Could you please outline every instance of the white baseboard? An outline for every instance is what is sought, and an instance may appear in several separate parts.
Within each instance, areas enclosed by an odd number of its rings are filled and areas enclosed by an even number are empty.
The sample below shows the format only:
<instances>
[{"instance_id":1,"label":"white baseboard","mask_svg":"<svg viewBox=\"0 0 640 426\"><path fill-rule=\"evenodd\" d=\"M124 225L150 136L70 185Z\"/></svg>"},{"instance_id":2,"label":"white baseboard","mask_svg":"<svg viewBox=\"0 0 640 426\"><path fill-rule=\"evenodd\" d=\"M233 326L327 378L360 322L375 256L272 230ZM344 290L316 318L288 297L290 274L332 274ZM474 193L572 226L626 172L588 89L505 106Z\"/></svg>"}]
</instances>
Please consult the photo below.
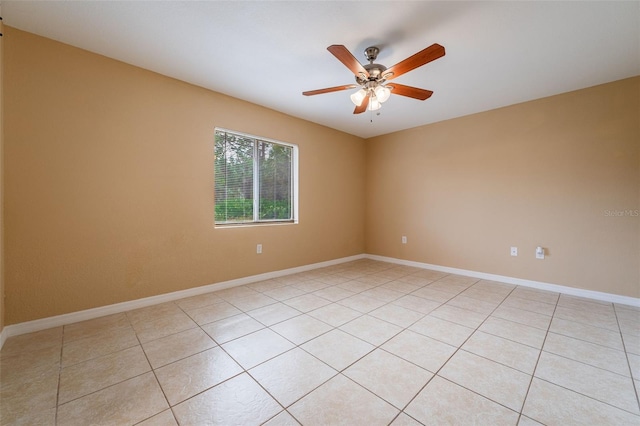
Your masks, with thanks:
<instances>
[{"instance_id":1,"label":"white baseboard","mask_svg":"<svg viewBox=\"0 0 640 426\"><path fill-rule=\"evenodd\" d=\"M20 335L122 312L189 297L269 279L362 259L368 259L467 276L561 293L603 301L640 307L640 299L631 297L570 287L548 283L455 268L375 255L362 254L353 256L256 275L150 297L105 306L6 326L0 333L0 349L9 337Z\"/></svg>"},{"instance_id":2,"label":"white baseboard","mask_svg":"<svg viewBox=\"0 0 640 426\"><path fill-rule=\"evenodd\" d=\"M189 297L269 279L335 265L365 258L364 254L356 255L313 264L260 274L183 290L110 305L70 313L11 325L5 326L0 334L0 350L7 338L60 326L145 307Z\"/></svg>"},{"instance_id":3,"label":"white baseboard","mask_svg":"<svg viewBox=\"0 0 640 426\"><path fill-rule=\"evenodd\" d=\"M640 298L636 298L608 293L589 290L518 278L449 267L406 260L375 255L364 256L368 259L433 270L488 280L523 286L581 297L603 301L640 307Z\"/></svg>"},{"instance_id":4,"label":"white baseboard","mask_svg":"<svg viewBox=\"0 0 640 426\"><path fill-rule=\"evenodd\" d=\"M4 343L8 337L8 333L6 331L7 327L3 327L3 328L0 332L0 349L3 347Z\"/></svg>"}]
</instances>

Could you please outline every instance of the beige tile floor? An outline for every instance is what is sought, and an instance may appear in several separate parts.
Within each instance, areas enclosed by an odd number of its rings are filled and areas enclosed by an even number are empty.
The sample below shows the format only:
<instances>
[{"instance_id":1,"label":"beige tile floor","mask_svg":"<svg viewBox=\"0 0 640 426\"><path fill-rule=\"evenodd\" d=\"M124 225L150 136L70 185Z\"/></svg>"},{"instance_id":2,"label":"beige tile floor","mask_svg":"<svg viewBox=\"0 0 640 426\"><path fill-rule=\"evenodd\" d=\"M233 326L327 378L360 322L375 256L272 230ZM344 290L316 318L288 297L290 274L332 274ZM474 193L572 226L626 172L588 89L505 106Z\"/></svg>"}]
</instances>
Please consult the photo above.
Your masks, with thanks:
<instances>
[{"instance_id":1,"label":"beige tile floor","mask_svg":"<svg viewBox=\"0 0 640 426\"><path fill-rule=\"evenodd\" d=\"M67 425L253 425L416 425L420 424L527 425L547 424L640 425L640 309L500 283L369 260L363 260L256 283L8 339L0 354L0 424Z\"/></svg>"}]
</instances>

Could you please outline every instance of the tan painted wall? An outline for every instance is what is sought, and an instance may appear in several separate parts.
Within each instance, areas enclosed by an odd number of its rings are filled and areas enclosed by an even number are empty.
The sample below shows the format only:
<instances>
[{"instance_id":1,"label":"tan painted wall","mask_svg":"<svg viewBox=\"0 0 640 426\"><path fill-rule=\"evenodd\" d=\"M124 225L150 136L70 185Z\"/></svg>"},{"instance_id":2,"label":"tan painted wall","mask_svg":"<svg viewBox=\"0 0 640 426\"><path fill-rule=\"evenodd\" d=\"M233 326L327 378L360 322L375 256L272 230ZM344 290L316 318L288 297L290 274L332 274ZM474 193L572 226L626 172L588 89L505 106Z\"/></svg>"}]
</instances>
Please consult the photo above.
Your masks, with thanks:
<instances>
[{"instance_id":1,"label":"tan painted wall","mask_svg":"<svg viewBox=\"0 0 640 426\"><path fill-rule=\"evenodd\" d=\"M4 197L4 158L3 154L4 148L4 140L3 97L0 93L0 334L3 330L5 322L5 300L4 296L5 292L4 277L4 209L3 205ZM0 37L0 88L3 88L4 48L4 37ZM1 21L0 21L0 33L5 32Z\"/></svg>"},{"instance_id":2,"label":"tan painted wall","mask_svg":"<svg viewBox=\"0 0 640 426\"><path fill-rule=\"evenodd\" d=\"M640 218L636 215L640 205L640 77L603 85L451 120L367 140L367 172L366 253L534 280L634 297L640 297ZM546 260L535 260L534 251L539 244L548 250ZM510 245L519 247L519 257L509 257ZM401 235L408 236L408 244L401 245Z\"/></svg>"},{"instance_id":3,"label":"tan painted wall","mask_svg":"<svg viewBox=\"0 0 640 426\"><path fill-rule=\"evenodd\" d=\"M6 325L282 269L364 253L364 140L245 102L5 26L5 123ZM213 129L217 126L300 145L300 221L298 225L221 229L213 228ZM256 243L263 243L263 255L255 254Z\"/></svg>"},{"instance_id":4,"label":"tan painted wall","mask_svg":"<svg viewBox=\"0 0 640 426\"><path fill-rule=\"evenodd\" d=\"M636 297L640 297L640 217L605 215L640 208L640 77L383 136L367 141L5 26L3 102L4 106L4 244L6 305L0 323L11 324L366 252L380 255L523 278ZM300 225L222 229L213 229L213 128L218 126L300 145ZM533 251L537 244L549 249L545 261L534 260ZM508 256L511 244L520 247L518 258ZM264 244L264 254L255 255L256 243ZM410 243L401 246L400 235L407 235Z\"/></svg>"}]
</instances>

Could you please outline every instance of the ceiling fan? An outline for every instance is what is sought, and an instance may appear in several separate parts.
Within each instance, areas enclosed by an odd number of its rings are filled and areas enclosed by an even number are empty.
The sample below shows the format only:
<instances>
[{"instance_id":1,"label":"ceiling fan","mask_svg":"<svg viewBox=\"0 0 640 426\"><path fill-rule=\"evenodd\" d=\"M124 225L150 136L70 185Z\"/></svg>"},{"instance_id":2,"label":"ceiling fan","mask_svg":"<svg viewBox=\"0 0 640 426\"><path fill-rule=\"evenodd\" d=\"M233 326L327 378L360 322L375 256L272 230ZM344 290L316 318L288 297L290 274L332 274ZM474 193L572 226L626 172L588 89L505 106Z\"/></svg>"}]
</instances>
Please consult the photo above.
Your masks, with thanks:
<instances>
[{"instance_id":1,"label":"ceiling fan","mask_svg":"<svg viewBox=\"0 0 640 426\"><path fill-rule=\"evenodd\" d=\"M372 111L380 109L382 103L388 99L391 93L420 100L424 100L430 97L434 92L427 90L395 83L385 83L445 55L445 48L438 44L433 44L389 68L379 64L374 63L380 50L374 46L365 49L364 54L369 63L363 66L349 51L344 45L331 45L326 49L331 53L349 69L354 73L357 84L351 84L303 92L304 96L309 96L351 89L359 87L361 88L350 96L352 101L355 105L354 114L360 114L368 109Z\"/></svg>"}]
</instances>

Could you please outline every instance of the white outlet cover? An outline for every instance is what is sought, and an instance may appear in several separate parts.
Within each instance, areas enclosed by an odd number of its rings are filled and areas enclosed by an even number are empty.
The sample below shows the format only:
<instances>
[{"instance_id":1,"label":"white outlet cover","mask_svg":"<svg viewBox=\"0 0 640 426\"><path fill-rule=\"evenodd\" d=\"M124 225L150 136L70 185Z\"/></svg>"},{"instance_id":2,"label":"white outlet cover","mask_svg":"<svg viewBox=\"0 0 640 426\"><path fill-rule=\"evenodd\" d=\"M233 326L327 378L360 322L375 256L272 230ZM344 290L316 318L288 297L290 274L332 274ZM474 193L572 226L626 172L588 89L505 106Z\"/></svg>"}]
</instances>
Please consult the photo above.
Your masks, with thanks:
<instances>
[{"instance_id":1,"label":"white outlet cover","mask_svg":"<svg viewBox=\"0 0 640 426\"><path fill-rule=\"evenodd\" d=\"M518 248L516 247L512 247L511 246L510 251L511 256L518 256Z\"/></svg>"}]
</instances>

